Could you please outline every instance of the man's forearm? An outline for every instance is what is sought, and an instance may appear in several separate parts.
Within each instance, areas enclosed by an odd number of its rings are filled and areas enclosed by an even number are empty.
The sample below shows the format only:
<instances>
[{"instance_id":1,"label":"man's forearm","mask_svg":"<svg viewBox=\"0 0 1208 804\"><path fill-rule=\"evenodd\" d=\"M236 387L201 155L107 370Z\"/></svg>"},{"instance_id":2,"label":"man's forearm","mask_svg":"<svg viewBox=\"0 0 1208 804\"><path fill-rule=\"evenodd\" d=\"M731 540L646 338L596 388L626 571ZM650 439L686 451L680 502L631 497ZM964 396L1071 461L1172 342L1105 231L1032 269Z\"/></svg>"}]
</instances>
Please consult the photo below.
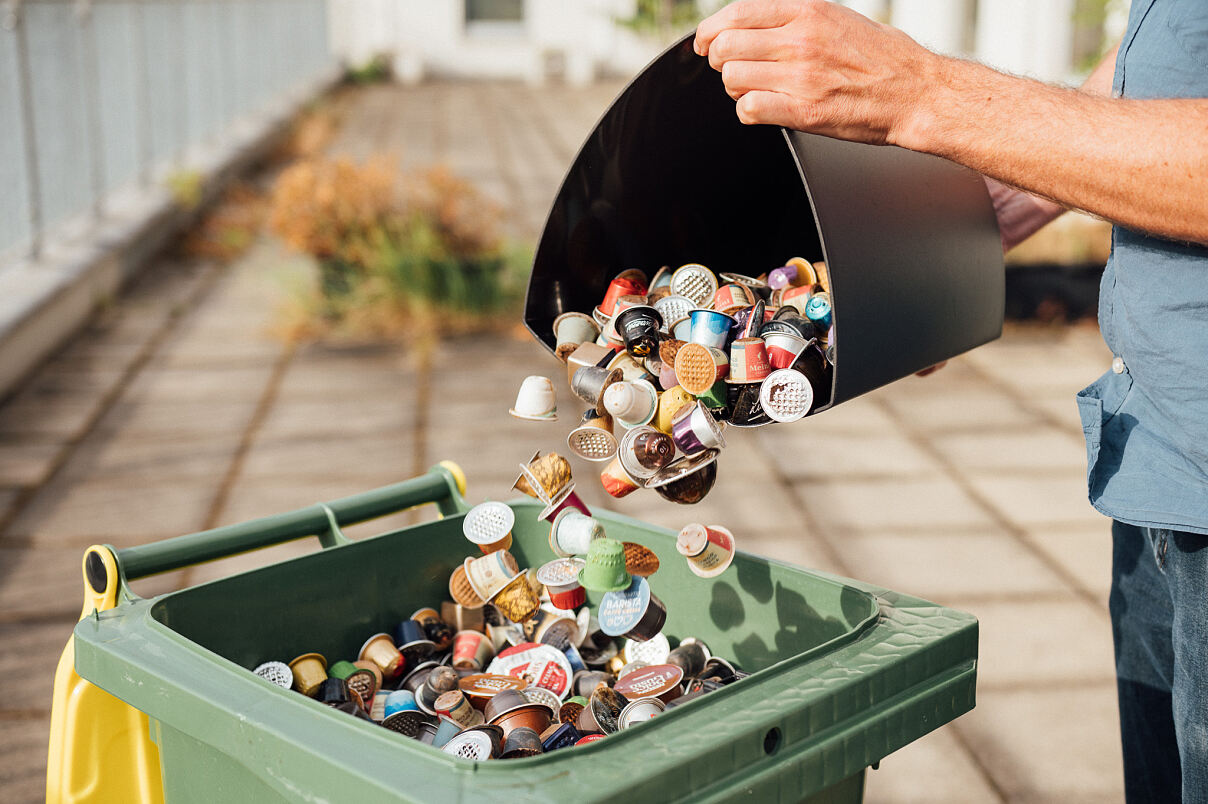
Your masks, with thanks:
<instances>
[{"instance_id":1,"label":"man's forearm","mask_svg":"<svg viewBox=\"0 0 1208 804\"><path fill-rule=\"evenodd\" d=\"M932 55L929 68L920 78L919 102L903 128L890 136L896 144L946 157L1006 183L1132 228L1175 239L1208 244L1208 99L1136 100L1106 98L1002 74L976 63Z\"/></svg>"},{"instance_id":2,"label":"man's forearm","mask_svg":"<svg viewBox=\"0 0 1208 804\"><path fill-rule=\"evenodd\" d=\"M738 0L698 25L695 47L719 71L743 124L773 124L835 137L878 144L891 143L949 158L1005 183L1132 228L1175 239L1208 243L1208 100L1127 100L1106 98L1006 75L978 64L932 54L901 32L874 22L842 6L819 0Z\"/></svg>"}]
</instances>

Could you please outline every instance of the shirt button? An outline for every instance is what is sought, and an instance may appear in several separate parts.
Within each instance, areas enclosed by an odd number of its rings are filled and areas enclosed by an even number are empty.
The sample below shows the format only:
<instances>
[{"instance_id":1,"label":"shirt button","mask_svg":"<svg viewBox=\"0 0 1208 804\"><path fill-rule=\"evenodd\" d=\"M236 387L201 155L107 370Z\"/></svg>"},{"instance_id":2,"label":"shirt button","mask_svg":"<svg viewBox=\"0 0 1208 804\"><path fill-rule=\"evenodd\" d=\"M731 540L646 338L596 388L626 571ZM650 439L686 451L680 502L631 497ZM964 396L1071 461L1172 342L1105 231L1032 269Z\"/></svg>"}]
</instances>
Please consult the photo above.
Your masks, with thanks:
<instances>
[{"instance_id":1,"label":"shirt button","mask_svg":"<svg viewBox=\"0 0 1208 804\"><path fill-rule=\"evenodd\" d=\"M1115 374L1122 374L1125 370L1125 364L1121 356L1114 356L1111 366L1112 370Z\"/></svg>"}]
</instances>

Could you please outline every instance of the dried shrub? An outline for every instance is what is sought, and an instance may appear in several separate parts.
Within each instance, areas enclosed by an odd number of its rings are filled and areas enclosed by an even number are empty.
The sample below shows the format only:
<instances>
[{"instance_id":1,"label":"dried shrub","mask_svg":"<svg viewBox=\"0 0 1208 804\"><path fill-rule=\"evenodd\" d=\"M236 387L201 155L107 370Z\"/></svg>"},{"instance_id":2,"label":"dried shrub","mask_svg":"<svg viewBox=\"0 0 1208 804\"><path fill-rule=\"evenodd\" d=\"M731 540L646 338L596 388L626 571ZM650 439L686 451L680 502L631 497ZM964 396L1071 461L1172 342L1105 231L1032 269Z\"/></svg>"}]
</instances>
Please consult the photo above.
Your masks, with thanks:
<instances>
[{"instance_id":1,"label":"dried shrub","mask_svg":"<svg viewBox=\"0 0 1208 804\"><path fill-rule=\"evenodd\" d=\"M310 339L329 336L382 337L435 326L464 331L493 325L492 317L518 296L519 283L511 269L520 266L521 256L509 253L500 234L501 211L468 182L439 167L401 178L393 160L380 157L358 164L346 159L308 159L283 170L273 190L270 226L290 247L315 256L319 268L316 282L285 316L290 337Z\"/></svg>"}]
</instances>

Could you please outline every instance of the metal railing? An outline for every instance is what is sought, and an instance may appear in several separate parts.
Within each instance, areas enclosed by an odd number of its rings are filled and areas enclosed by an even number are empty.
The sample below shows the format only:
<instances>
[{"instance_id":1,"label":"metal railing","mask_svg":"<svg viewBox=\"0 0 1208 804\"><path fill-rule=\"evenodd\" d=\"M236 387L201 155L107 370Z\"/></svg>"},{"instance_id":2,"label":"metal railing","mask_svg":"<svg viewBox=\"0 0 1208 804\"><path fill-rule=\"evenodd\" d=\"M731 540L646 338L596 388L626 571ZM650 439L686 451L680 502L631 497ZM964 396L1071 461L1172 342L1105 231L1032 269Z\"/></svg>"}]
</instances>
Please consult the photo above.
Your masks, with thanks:
<instances>
[{"instance_id":1,"label":"metal railing","mask_svg":"<svg viewBox=\"0 0 1208 804\"><path fill-rule=\"evenodd\" d=\"M184 165L191 148L221 144L237 120L316 80L332 64L327 45L326 0L0 0L0 264L12 257L38 257L50 232L75 230L105 214L106 202L122 189L162 181Z\"/></svg>"}]
</instances>

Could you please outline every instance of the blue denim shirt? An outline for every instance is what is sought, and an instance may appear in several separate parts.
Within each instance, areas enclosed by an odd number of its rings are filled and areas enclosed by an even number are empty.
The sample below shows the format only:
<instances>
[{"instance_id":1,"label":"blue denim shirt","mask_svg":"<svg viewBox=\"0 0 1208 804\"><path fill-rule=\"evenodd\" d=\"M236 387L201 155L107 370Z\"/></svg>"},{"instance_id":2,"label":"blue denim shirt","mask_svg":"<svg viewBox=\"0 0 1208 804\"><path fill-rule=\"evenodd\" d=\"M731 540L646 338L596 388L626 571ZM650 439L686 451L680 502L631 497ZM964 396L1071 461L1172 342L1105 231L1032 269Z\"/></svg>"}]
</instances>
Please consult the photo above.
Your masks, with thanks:
<instances>
[{"instance_id":1,"label":"blue denim shirt","mask_svg":"<svg viewBox=\"0 0 1208 804\"><path fill-rule=\"evenodd\" d=\"M1208 534L1208 248L1171 242L1116 226L1113 230L1113 250L1101 283L1099 322L1104 339L1116 357L1112 369L1079 394L1078 402L1087 444L1089 498L1096 509L1125 523ZM1118 96L1134 98L1208 97L1208 0L1133 0L1128 25L1117 59L1113 90ZM1204 177L1204 192L1208 194L1208 176Z\"/></svg>"}]
</instances>

